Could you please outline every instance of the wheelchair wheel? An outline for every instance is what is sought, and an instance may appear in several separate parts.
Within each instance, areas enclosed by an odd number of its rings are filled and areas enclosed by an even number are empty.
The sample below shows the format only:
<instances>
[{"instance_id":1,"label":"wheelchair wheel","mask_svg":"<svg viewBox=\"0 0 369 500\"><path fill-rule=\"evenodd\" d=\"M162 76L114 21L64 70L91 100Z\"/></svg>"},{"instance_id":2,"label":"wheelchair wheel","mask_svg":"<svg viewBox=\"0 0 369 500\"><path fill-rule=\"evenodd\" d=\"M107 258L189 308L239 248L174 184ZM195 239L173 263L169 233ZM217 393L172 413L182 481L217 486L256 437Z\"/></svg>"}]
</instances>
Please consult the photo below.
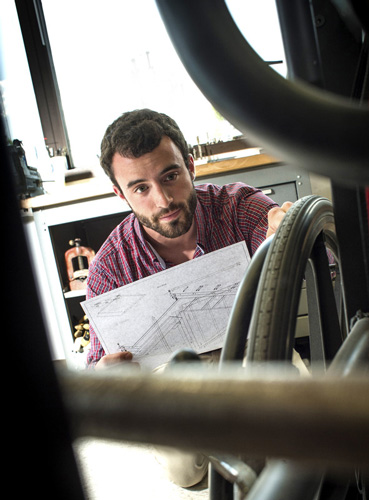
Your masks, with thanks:
<instances>
[{"instance_id":1,"label":"wheelchair wheel","mask_svg":"<svg viewBox=\"0 0 369 500\"><path fill-rule=\"evenodd\" d=\"M339 256L332 205L328 199L312 195L298 200L287 213L276 233L268 251L260 278L249 330L249 338L246 359L250 361L274 361L291 360L292 356L300 294L304 278L307 278L306 289L311 287L316 300L316 313L322 329L318 332L310 331L310 341L316 341L317 336L321 337L325 360L332 360L341 345L346 334L346 320L342 320L332 284L329 255L333 256L335 263L339 265ZM335 286L342 290L342 285L336 282Z\"/></svg>"}]
</instances>

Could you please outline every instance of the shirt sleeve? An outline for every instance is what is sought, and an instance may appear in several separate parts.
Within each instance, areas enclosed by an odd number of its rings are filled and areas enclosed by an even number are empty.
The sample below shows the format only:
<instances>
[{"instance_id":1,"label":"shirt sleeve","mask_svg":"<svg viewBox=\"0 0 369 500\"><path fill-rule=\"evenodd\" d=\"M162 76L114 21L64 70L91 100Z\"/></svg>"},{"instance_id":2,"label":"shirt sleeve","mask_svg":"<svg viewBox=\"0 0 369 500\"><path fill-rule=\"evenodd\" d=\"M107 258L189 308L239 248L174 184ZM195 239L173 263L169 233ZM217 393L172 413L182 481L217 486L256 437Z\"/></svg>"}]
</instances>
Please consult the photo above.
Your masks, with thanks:
<instances>
[{"instance_id":1,"label":"shirt sleeve","mask_svg":"<svg viewBox=\"0 0 369 500\"><path fill-rule=\"evenodd\" d=\"M89 273L87 282L86 295L87 300L101 294L116 288L115 283L97 266L93 266ZM93 369L98 361L106 354L91 324L90 325L89 331L90 335L90 348L87 355L87 366L89 369Z\"/></svg>"},{"instance_id":2,"label":"shirt sleeve","mask_svg":"<svg viewBox=\"0 0 369 500\"><path fill-rule=\"evenodd\" d=\"M252 189L252 192L248 188L243 195L243 190L240 190L240 196L237 211L238 222L245 236L245 240L247 244L251 255L255 253L257 249L266 238L266 234L268 229L268 213L272 208L280 206L278 204L265 195L258 189Z\"/></svg>"}]
</instances>

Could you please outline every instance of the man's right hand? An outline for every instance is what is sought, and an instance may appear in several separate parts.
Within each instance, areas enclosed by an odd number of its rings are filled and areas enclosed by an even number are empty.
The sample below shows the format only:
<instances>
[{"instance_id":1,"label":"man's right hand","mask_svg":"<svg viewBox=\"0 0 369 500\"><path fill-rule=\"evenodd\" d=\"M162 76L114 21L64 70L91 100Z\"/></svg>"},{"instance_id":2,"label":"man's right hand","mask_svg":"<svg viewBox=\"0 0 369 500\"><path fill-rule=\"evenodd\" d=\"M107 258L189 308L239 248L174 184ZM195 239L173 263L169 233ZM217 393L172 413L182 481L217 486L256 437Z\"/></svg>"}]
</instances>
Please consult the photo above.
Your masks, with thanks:
<instances>
[{"instance_id":1,"label":"man's right hand","mask_svg":"<svg viewBox=\"0 0 369 500\"><path fill-rule=\"evenodd\" d=\"M132 360L133 356L131 352L127 351L122 351L124 352L119 352L103 356L96 364L94 369L101 369L113 367L114 365L118 365L122 363L130 363L133 365L138 365L137 363L133 363Z\"/></svg>"}]
</instances>

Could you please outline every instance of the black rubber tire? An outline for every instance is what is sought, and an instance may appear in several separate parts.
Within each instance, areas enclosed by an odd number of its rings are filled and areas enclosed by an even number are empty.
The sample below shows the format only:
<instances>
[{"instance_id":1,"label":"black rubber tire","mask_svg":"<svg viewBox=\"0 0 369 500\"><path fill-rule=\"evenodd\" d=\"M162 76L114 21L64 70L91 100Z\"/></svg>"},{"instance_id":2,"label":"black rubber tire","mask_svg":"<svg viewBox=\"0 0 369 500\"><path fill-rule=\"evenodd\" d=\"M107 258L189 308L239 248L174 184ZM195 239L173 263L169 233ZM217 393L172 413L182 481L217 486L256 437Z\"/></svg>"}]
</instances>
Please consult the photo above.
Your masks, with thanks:
<instances>
[{"instance_id":1,"label":"black rubber tire","mask_svg":"<svg viewBox=\"0 0 369 500\"><path fill-rule=\"evenodd\" d=\"M313 195L302 198L295 203L287 213L275 235L266 257L255 299L253 314L250 325L246 360L251 361L272 361L291 360L294 343L295 332L300 294L307 262L318 237L323 234L326 246L339 262L338 247L336 237L333 210L331 202L325 198Z\"/></svg>"}]
</instances>

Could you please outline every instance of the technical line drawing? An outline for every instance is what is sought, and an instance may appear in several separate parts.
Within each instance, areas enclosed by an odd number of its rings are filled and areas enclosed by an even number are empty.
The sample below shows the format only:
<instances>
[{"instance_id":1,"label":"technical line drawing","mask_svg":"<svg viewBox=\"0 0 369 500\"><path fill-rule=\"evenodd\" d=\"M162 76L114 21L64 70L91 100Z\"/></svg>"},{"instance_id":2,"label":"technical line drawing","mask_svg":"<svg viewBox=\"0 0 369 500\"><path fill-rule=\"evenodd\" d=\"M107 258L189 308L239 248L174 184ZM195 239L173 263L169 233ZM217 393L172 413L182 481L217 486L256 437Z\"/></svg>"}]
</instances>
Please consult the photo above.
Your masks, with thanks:
<instances>
[{"instance_id":1,"label":"technical line drawing","mask_svg":"<svg viewBox=\"0 0 369 500\"><path fill-rule=\"evenodd\" d=\"M131 294L118 293L110 299L107 298L96 303L96 313L98 317L106 317L123 316L128 311L135 307L141 300L145 298L145 294L137 294L139 295ZM124 303L124 307L121 307L122 302Z\"/></svg>"},{"instance_id":2,"label":"technical line drawing","mask_svg":"<svg viewBox=\"0 0 369 500\"><path fill-rule=\"evenodd\" d=\"M201 289L190 291L187 285L185 293L172 293L169 289L168 294L172 297L173 302L158 319L153 318L152 326L132 345L125 345L125 349L138 356L151 355L158 353L171 353L180 346L186 345L190 346L198 352L204 352L211 349L214 342L221 342L224 336L229 316L239 284L234 283L224 287L219 286L211 291ZM212 332L210 337L208 331Z\"/></svg>"},{"instance_id":3,"label":"technical line drawing","mask_svg":"<svg viewBox=\"0 0 369 500\"><path fill-rule=\"evenodd\" d=\"M130 351L141 365L153 367L167 361L175 350L185 347L192 348L199 354L222 347L230 314L239 286L248 266L250 259L245 242L240 242L134 282L81 303L106 353L122 351Z\"/></svg>"}]
</instances>

